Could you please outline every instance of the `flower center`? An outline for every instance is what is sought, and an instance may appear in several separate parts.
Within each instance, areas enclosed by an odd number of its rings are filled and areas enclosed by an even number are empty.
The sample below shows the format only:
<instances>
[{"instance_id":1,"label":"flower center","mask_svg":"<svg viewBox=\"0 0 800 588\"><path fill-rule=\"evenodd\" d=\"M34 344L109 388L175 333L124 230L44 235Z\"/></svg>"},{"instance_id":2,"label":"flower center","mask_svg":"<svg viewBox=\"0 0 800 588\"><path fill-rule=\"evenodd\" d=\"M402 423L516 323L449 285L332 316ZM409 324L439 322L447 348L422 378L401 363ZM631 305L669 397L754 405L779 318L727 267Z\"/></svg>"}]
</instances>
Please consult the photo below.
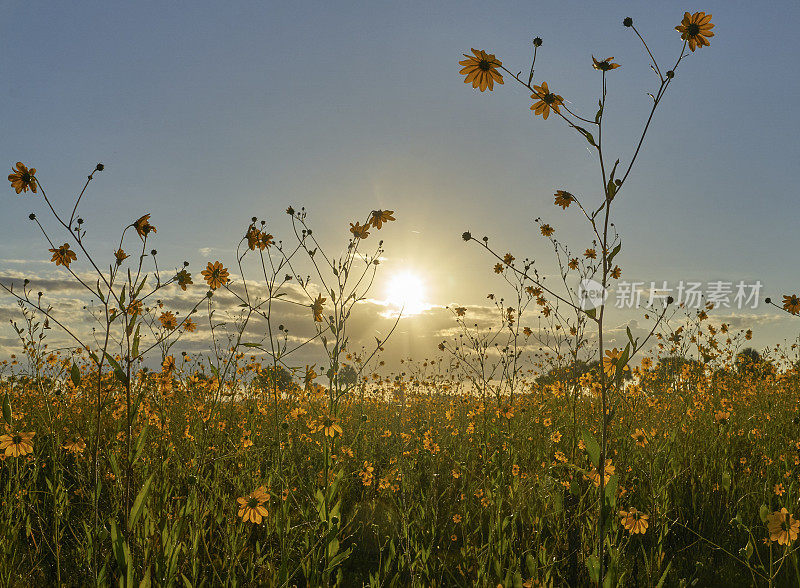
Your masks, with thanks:
<instances>
[{"instance_id":1,"label":"flower center","mask_svg":"<svg viewBox=\"0 0 800 588\"><path fill-rule=\"evenodd\" d=\"M248 500L247 504L250 509L254 509L259 506L259 500L254 497L250 497Z\"/></svg>"},{"instance_id":2,"label":"flower center","mask_svg":"<svg viewBox=\"0 0 800 588\"><path fill-rule=\"evenodd\" d=\"M696 23L690 23L687 28L687 31L690 36L695 36L699 34L700 32L700 26Z\"/></svg>"},{"instance_id":3,"label":"flower center","mask_svg":"<svg viewBox=\"0 0 800 588\"><path fill-rule=\"evenodd\" d=\"M479 62L478 66L480 70L485 71L489 71L491 68L491 63L487 60L484 59Z\"/></svg>"},{"instance_id":4,"label":"flower center","mask_svg":"<svg viewBox=\"0 0 800 588\"><path fill-rule=\"evenodd\" d=\"M14 435L13 440L13 444L17 445L21 444L23 440L21 435L17 434L18 435Z\"/></svg>"},{"instance_id":5,"label":"flower center","mask_svg":"<svg viewBox=\"0 0 800 588\"><path fill-rule=\"evenodd\" d=\"M555 100L555 95L552 93L548 93L543 96L542 100L548 104L552 104Z\"/></svg>"}]
</instances>

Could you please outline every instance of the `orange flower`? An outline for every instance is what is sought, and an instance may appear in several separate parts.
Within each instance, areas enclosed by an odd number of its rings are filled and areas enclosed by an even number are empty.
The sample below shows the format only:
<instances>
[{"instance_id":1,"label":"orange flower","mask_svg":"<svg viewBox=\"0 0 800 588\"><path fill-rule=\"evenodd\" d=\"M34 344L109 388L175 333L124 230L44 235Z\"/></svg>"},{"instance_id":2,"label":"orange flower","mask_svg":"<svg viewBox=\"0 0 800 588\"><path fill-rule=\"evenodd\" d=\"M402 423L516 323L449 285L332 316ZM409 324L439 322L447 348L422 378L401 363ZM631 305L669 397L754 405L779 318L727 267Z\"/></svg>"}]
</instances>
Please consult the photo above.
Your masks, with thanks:
<instances>
[{"instance_id":1,"label":"orange flower","mask_svg":"<svg viewBox=\"0 0 800 588\"><path fill-rule=\"evenodd\" d=\"M608 350L604 353L607 355L603 358L603 369L607 377L611 377L615 374L617 362L623 353L619 349L615 348L612 350Z\"/></svg>"},{"instance_id":2,"label":"orange flower","mask_svg":"<svg viewBox=\"0 0 800 588\"><path fill-rule=\"evenodd\" d=\"M8 175L8 179L17 194L28 191L29 188L33 193L37 193L37 181L35 177L36 169L32 168L28 169L22 162L16 162L16 169L12 168L12 174Z\"/></svg>"},{"instance_id":3,"label":"orange flower","mask_svg":"<svg viewBox=\"0 0 800 588\"><path fill-rule=\"evenodd\" d=\"M632 507L629 511L620 511L621 523L626 530L631 534L645 534L649 524L648 521L649 515L640 512L635 508Z\"/></svg>"},{"instance_id":4,"label":"orange flower","mask_svg":"<svg viewBox=\"0 0 800 588\"><path fill-rule=\"evenodd\" d=\"M157 232L156 228L149 223L150 214L146 214L141 217L135 221L132 225L135 229L138 235L143 239L151 232Z\"/></svg>"},{"instance_id":5,"label":"orange flower","mask_svg":"<svg viewBox=\"0 0 800 588\"><path fill-rule=\"evenodd\" d=\"M209 262L206 269L201 272L209 287L214 290L226 284L229 279L229 271L218 261L213 263Z\"/></svg>"},{"instance_id":6,"label":"orange flower","mask_svg":"<svg viewBox=\"0 0 800 588\"><path fill-rule=\"evenodd\" d=\"M192 320L187 318L184 322L183 325L183 330L187 332L193 332L196 330L197 326Z\"/></svg>"},{"instance_id":7,"label":"orange flower","mask_svg":"<svg viewBox=\"0 0 800 588\"><path fill-rule=\"evenodd\" d=\"M800 313L800 298L796 295L783 295L783 309L790 313L795 315Z\"/></svg>"},{"instance_id":8,"label":"orange flower","mask_svg":"<svg viewBox=\"0 0 800 588\"><path fill-rule=\"evenodd\" d=\"M3 451L5 456L19 457L33 452L33 438L36 432L20 432L18 433L8 434L0 436L0 451Z\"/></svg>"},{"instance_id":9,"label":"orange flower","mask_svg":"<svg viewBox=\"0 0 800 588\"><path fill-rule=\"evenodd\" d=\"M592 56L593 64L593 68L602 71L607 71L615 69L622 66L618 64L611 61L615 57L608 57L604 59L599 61Z\"/></svg>"},{"instance_id":10,"label":"orange flower","mask_svg":"<svg viewBox=\"0 0 800 588\"><path fill-rule=\"evenodd\" d=\"M697 47L710 46L707 37L713 37L714 33L710 30L716 26L710 22L713 15L702 12L698 12L691 14L686 11L680 25L674 28L681 33L681 38L688 42L690 50L694 52Z\"/></svg>"},{"instance_id":11,"label":"orange flower","mask_svg":"<svg viewBox=\"0 0 800 588\"><path fill-rule=\"evenodd\" d=\"M159 318L159 321L164 328L170 330L177 328L177 320L175 316L171 311L167 311L162 313Z\"/></svg>"},{"instance_id":12,"label":"orange flower","mask_svg":"<svg viewBox=\"0 0 800 588\"><path fill-rule=\"evenodd\" d=\"M479 88L482 93L488 88L492 92L494 83L504 84L502 75L496 69L502 66L502 62L496 58L494 54L487 54L485 51L472 48L473 56L463 55L468 59L458 62L464 67L460 70L460 74L465 75L464 83L472 83L473 88Z\"/></svg>"},{"instance_id":13,"label":"orange flower","mask_svg":"<svg viewBox=\"0 0 800 588\"><path fill-rule=\"evenodd\" d=\"M789 514L785 507L767 516L767 521L769 537L769 541L775 541L780 545L790 545L798 536L798 531L800 531L800 520L795 520L792 514Z\"/></svg>"},{"instance_id":14,"label":"orange flower","mask_svg":"<svg viewBox=\"0 0 800 588\"><path fill-rule=\"evenodd\" d=\"M354 224L350 222L350 231L356 238L360 239L364 239L368 237L369 233L370 224L368 221L365 225L361 225L358 222Z\"/></svg>"},{"instance_id":15,"label":"orange flower","mask_svg":"<svg viewBox=\"0 0 800 588\"><path fill-rule=\"evenodd\" d=\"M56 249L49 249L49 251L53 253L51 260L57 265L63 265L69 268L70 262L77 259L76 255L70 248L69 244L66 243Z\"/></svg>"},{"instance_id":16,"label":"orange flower","mask_svg":"<svg viewBox=\"0 0 800 588\"><path fill-rule=\"evenodd\" d=\"M584 253L584 257L592 259L596 259L596 253L595 249L591 248L587 248Z\"/></svg>"},{"instance_id":17,"label":"orange flower","mask_svg":"<svg viewBox=\"0 0 800 588\"><path fill-rule=\"evenodd\" d=\"M558 190L555 194L555 205L562 206L562 209L566 209L575 199L573 195L566 191L562 190Z\"/></svg>"},{"instance_id":18,"label":"orange flower","mask_svg":"<svg viewBox=\"0 0 800 588\"><path fill-rule=\"evenodd\" d=\"M259 488L245 497L240 497L236 499L239 504L238 516L242 518L244 522L251 522L256 524L260 524L264 517L268 516L268 511L264 504L268 498L268 496L263 488Z\"/></svg>"},{"instance_id":19,"label":"orange flower","mask_svg":"<svg viewBox=\"0 0 800 588\"><path fill-rule=\"evenodd\" d=\"M182 269L176 274L175 278L178 284L183 291L186 291L188 285L193 284L190 273L184 269Z\"/></svg>"},{"instance_id":20,"label":"orange flower","mask_svg":"<svg viewBox=\"0 0 800 588\"><path fill-rule=\"evenodd\" d=\"M375 210L377 211L372 211L370 221L371 225L376 229L381 229L383 223L396 220L393 216L394 211L388 210Z\"/></svg>"},{"instance_id":21,"label":"orange flower","mask_svg":"<svg viewBox=\"0 0 800 588\"><path fill-rule=\"evenodd\" d=\"M69 451L75 455L81 454L85 450L86 446L85 442L79 438L74 439L67 439L64 445L63 444L63 449Z\"/></svg>"},{"instance_id":22,"label":"orange flower","mask_svg":"<svg viewBox=\"0 0 800 588\"><path fill-rule=\"evenodd\" d=\"M114 254L115 255L116 265L121 265L125 259L129 257L129 255L125 253L123 249L119 248Z\"/></svg>"},{"instance_id":23,"label":"orange flower","mask_svg":"<svg viewBox=\"0 0 800 588\"><path fill-rule=\"evenodd\" d=\"M546 82L542 82L541 86L534 86L534 94L531 95L531 99L538 100L529 108L534 111L535 115L542 115L545 120L549 117L551 109L560 114L559 105L563 104L563 97L555 94L550 91Z\"/></svg>"},{"instance_id":24,"label":"orange flower","mask_svg":"<svg viewBox=\"0 0 800 588\"><path fill-rule=\"evenodd\" d=\"M323 298L320 293L311 306L313 314L314 320L316 322L323 322L323 317L322 313L323 311L323 306L327 298Z\"/></svg>"},{"instance_id":25,"label":"orange flower","mask_svg":"<svg viewBox=\"0 0 800 588\"><path fill-rule=\"evenodd\" d=\"M329 415L325 415L318 419L312 426L312 433L316 433L322 431L325 436L333 438L338 434L344 433L341 427L338 423L338 419L336 417Z\"/></svg>"},{"instance_id":26,"label":"orange flower","mask_svg":"<svg viewBox=\"0 0 800 588\"><path fill-rule=\"evenodd\" d=\"M542 236L549 237L554 233L554 228L548 224L543 224L540 228Z\"/></svg>"}]
</instances>

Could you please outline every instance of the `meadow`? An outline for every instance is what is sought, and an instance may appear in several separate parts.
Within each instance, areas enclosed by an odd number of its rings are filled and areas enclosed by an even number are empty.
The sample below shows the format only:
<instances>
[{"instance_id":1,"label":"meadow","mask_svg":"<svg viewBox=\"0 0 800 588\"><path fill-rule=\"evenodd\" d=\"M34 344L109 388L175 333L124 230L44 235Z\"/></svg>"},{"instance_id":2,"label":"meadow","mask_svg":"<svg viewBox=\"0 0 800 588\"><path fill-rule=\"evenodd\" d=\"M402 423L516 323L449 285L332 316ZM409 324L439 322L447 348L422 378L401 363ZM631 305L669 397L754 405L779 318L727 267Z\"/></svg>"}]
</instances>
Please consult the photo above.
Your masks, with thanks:
<instances>
[{"instance_id":1,"label":"meadow","mask_svg":"<svg viewBox=\"0 0 800 588\"><path fill-rule=\"evenodd\" d=\"M119 243L95 243L80 212L94 205L89 186L106 168L98 163L73 201L49 195L37 169L18 161L8 178L17 196L31 199L30 222L40 232L54 267L82 291L87 303L78 311L38 288L36 279L0 279L3 297L18 304L17 319L11 320L21 351L0 363L0 586L502 586L792 586L800 584L797 505L800 474L800 356L797 343L757 351L748 346L754 333L716 318L714 302L693 308L671 298L641 311L644 333L612 334L605 305L587 304L576 285L589 279L606 291L620 279L622 243L613 216L656 112L683 59L710 44L711 14L687 12L677 27L682 46L672 67L659 66L630 17L623 20L652 62L652 107L624 163L608 155L603 139L607 89L619 64L611 58L585 60L598 83L597 111L579 116L576 106L533 75L542 38L534 38L530 74L511 73L494 54L475 49L461 61L463 81L482 93L513 79L530 94L532 117L559 121L598 160L599 200L555 188L551 207L584 220L588 238L574 251L542 217L535 222L558 271L549 272L465 231L465 247L476 247L504 294L488 294L486 305L447 306L453 320L437 347L390 367L383 359L397 325L368 342L356 338L354 326L383 260L382 226L396 221L394 210L375 210L341 228L347 244L340 250L318 241L306 209L287 208L290 228L278 239L279 223L252 218L240 235L234 259L210 261L198 272L185 262L172 271L154 246L170 229L149 213L123 221ZM798 295L785 295L781 304L767 300L793 321L800 312ZM183 344L200 333L208 349L187 353Z\"/></svg>"}]
</instances>

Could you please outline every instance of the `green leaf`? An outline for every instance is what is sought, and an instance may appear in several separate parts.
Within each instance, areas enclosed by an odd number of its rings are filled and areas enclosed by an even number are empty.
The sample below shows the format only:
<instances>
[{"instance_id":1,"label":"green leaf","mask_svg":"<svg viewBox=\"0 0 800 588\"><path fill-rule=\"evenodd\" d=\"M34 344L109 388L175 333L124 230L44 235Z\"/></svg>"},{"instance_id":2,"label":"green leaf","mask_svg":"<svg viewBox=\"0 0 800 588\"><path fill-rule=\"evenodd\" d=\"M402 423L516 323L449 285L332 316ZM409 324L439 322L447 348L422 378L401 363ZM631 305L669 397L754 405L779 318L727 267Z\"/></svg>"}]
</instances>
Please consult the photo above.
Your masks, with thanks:
<instances>
[{"instance_id":1,"label":"green leaf","mask_svg":"<svg viewBox=\"0 0 800 588\"><path fill-rule=\"evenodd\" d=\"M588 454L593 465L599 470L599 465L601 449L599 444L593 434L586 429L581 429L581 435L583 440Z\"/></svg>"},{"instance_id":2,"label":"green leaf","mask_svg":"<svg viewBox=\"0 0 800 588\"><path fill-rule=\"evenodd\" d=\"M146 481L137 496L132 507L128 522L128 531L132 530L140 515L151 486L155 473L155 471Z\"/></svg>"},{"instance_id":3,"label":"green leaf","mask_svg":"<svg viewBox=\"0 0 800 588\"><path fill-rule=\"evenodd\" d=\"M596 317L596 308L590 308L592 309L585 310L585 312L590 318L595 319Z\"/></svg>"},{"instance_id":4,"label":"green leaf","mask_svg":"<svg viewBox=\"0 0 800 588\"><path fill-rule=\"evenodd\" d=\"M625 348L621 355L618 359L616 363L615 372L615 379L618 385L622 381L624 374L624 369L627 364L630 354L631 343L628 343Z\"/></svg>"},{"instance_id":5,"label":"green leaf","mask_svg":"<svg viewBox=\"0 0 800 588\"><path fill-rule=\"evenodd\" d=\"M142 429L137 439L134 452L134 456L132 460L132 464L136 462L140 456L143 449L146 438L147 431L149 426L145 424Z\"/></svg>"},{"instance_id":6,"label":"green leaf","mask_svg":"<svg viewBox=\"0 0 800 588\"><path fill-rule=\"evenodd\" d=\"M661 576L656 588L663 588L664 584L664 583L671 568L673 561L674 560L670 560Z\"/></svg>"},{"instance_id":7,"label":"green leaf","mask_svg":"<svg viewBox=\"0 0 800 588\"><path fill-rule=\"evenodd\" d=\"M73 384L76 387L80 386L81 382L81 373L76 363L73 362L70 371L70 377Z\"/></svg>"},{"instance_id":8,"label":"green leaf","mask_svg":"<svg viewBox=\"0 0 800 588\"><path fill-rule=\"evenodd\" d=\"M242 345L249 348L261 348L261 344L257 343L241 343L241 345Z\"/></svg>"},{"instance_id":9,"label":"green leaf","mask_svg":"<svg viewBox=\"0 0 800 588\"><path fill-rule=\"evenodd\" d=\"M612 200L615 196L617 187L613 180L609 180L609 181L607 185L607 198L608 200Z\"/></svg>"},{"instance_id":10,"label":"green leaf","mask_svg":"<svg viewBox=\"0 0 800 588\"><path fill-rule=\"evenodd\" d=\"M118 380L124 384L128 385L128 379L125 372L119 364L111 355L104 351L104 355L112 367L114 371L115 376Z\"/></svg>"},{"instance_id":11,"label":"green leaf","mask_svg":"<svg viewBox=\"0 0 800 588\"><path fill-rule=\"evenodd\" d=\"M140 324L136 326L136 331L133 339L132 350L132 359L135 360L138 356L139 347L141 338L140 335Z\"/></svg>"},{"instance_id":12,"label":"green leaf","mask_svg":"<svg viewBox=\"0 0 800 588\"><path fill-rule=\"evenodd\" d=\"M631 345L631 346L635 347L636 343L633 338L632 333L629 327L630 326L626 326L626 333Z\"/></svg>"},{"instance_id":13,"label":"green leaf","mask_svg":"<svg viewBox=\"0 0 800 588\"><path fill-rule=\"evenodd\" d=\"M610 477L604 488L605 496L606 500L613 510L616 506L616 496L618 485L618 476L615 474Z\"/></svg>"},{"instance_id":14,"label":"green leaf","mask_svg":"<svg viewBox=\"0 0 800 588\"><path fill-rule=\"evenodd\" d=\"M10 400L8 393L5 393L3 402L2 406L2 410L3 418L7 425L10 426L12 425L12 414Z\"/></svg>"},{"instance_id":15,"label":"green leaf","mask_svg":"<svg viewBox=\"0 0 800 588\"><path fill-rule=\"evenodd\" d=\"M585 129L581 127L575 125L575 129L583 135L589 143L591 145L596 147L597 146L595 142L591 133L590 133Z\"/></svg>"},{"instance_id":16,"label":"green leaf","mask_svg":"<svg viewBox=\"0 0 800 588\"><path fill-rule=\"evenodd\" d=\"M722 487L723 487L725 491L729 491L731 486L731 476L729 472L725 472L722 477Z\"/></svg>"},{"instance_id":17,"label":"green leaf","mask_svg":"<svg viewBox=\"0 0 800 588\"><path fill-rule=\"evenodd\" d=\"M612 251L609 255L607 259L607 263L610 265L614 258L619 252L621 249L621 241Z\"/></svg>"},{"instance_id":18,"label":"green leaf","mask_svg":"<svg viewBox=\"0 0 800 588\"><path fill-rule=\"evenodd\" d=\"M599 560L596 554L592 554L586 561L586 565L589 573L590 580L595 583L599 583L600 569L600 565Z\"/></svg>"},{"instance_id":19,"label":"green leaf","mask_svg":"<svg viewBox=\"0 0 800 588\"><path fill-rule=\"evenodd\" d=\"M765 523L767 522L767 518L770 513L770 510L767 505L762 504L760 507L759 511L759 515L762 522Z\"/></svg>"}]
</instances>

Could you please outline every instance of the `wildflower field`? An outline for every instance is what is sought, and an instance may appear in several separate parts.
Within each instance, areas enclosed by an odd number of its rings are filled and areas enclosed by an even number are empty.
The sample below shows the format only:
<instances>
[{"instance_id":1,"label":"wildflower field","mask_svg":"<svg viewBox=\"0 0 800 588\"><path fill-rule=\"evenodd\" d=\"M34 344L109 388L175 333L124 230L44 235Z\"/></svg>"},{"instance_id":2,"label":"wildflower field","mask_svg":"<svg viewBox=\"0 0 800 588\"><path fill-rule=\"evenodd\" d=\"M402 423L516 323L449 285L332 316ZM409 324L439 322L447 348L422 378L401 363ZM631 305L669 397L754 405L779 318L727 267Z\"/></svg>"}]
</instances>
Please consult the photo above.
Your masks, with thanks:
<instances>
[{"instance_id":1,"label":"wildflower field","mask_svg":"<svg viewBox=\"0 0 800 588\"><path fill-rule=\"evenodd\" d=\"M622 240L612 218L656 113L684 58L711 45L711 14L687 12L670 33L679 41L676 60L661 66L630 17L621 22L648 58L656 80L647 116L626 157L609 156L603 138L607 91L620 64L611 57L585 61L600 90L587 114L534 74L542 39L534 37L530 75L509 71L495 55L475 48L459 62L464 82L483 93L513 80L529 94L533 123L558 122L592 154L600 177L596 194L580 195L554 187L549 207L584 221L588 238L575 249L560 241L554 224L537 217L537 242L553 252L558 273L548 280L535 263L466 230L461 236L504 293L488 295L491 317L467 305L447 305L451 325L437 346L391 366L385 359L404 308L389 330L367 341L353 338L352 330L384 259L383 226L404 220L402 208L374 210L342 227L344 247L318 242L309 211L288 207L284 223L253 217L236 238L235 258L210 260L197 270L154 248L170 227L150 213L122 221L113 249L99 247L83 214L106 167L98 163L73 199L48 194L45 171L17 161L8 177L12 198L30 198L30 224L41 236L52 265L77 285L85 299L81 317L66 312L34 279L1 279L1 297L18 305L12 324L20 352L0 361L0 586L439 586L795 586L799 584L800 348L797 344L751 349L752 330L716 320L713 301L694 310L670 297L643 311L644 335L628 330L612 347L606 305L586 305L575 285L585 279L609 289L621 276ZM800 313L800 297L789 293L771 304L790 322ZM207 351L186 352L184 342L202 332ZM303 318L302 333L286 327L288 316Z\"/></svg>"}]
</instances>

